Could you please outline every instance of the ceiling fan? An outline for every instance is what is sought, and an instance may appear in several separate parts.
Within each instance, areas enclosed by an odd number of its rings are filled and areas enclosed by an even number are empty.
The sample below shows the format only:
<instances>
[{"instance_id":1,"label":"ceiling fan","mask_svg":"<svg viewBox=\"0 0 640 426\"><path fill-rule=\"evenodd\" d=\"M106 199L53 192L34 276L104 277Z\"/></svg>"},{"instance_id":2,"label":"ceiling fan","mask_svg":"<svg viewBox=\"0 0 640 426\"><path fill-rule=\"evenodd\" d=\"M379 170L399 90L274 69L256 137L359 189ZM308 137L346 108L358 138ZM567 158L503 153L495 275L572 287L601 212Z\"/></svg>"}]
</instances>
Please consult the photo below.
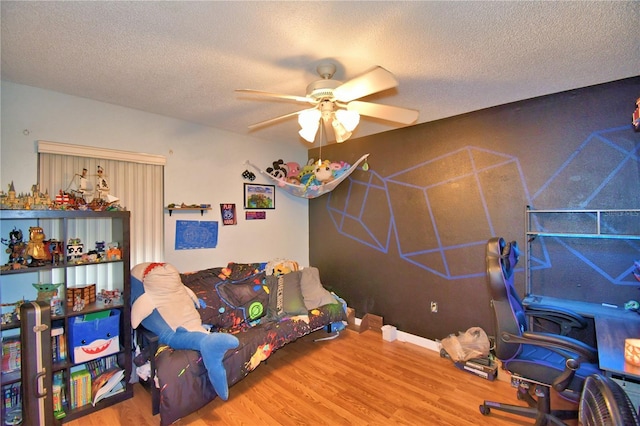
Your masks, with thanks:
<instances>
[{"instance_id":1,"label":"ceiling fan","mask_svg":"<svg viewBox=\"0 0 640 426\"><path fill-rule=\"evenodd\" d=\"M408 125L414 123L418 117L418 111L404 108L362 101L358 99L395 87L399 84L393 74L382 67L377 66L362 74L344 83L332 79L337 67L331 63L317 65L317 71L322 79L313 82L307 86L306 96L287 95L249 89L236 89L236 92L288 100L312 105L312 107L280 116L254 124L250 125L248 129L254 129L297 115L301 128L299 135L309 142L313 143L321 123L327 128L332 128L338 143L345 141L349 138L359 122L360 116L366 116Z\"/></svg>"}]
</instances>

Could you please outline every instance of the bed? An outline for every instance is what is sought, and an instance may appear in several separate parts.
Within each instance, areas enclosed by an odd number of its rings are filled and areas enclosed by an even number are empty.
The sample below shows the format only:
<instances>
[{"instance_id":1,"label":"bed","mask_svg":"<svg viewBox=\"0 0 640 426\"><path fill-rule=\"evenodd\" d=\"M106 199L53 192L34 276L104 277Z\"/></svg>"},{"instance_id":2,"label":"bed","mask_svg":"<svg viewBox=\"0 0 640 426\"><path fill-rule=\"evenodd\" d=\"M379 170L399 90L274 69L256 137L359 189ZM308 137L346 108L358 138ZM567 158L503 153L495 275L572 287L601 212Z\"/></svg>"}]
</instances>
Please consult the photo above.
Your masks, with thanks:
<instances>
[{"instance_id":1,"label":"bed","mask_svg":"<svg viewBox=\"0 0 640 426\"><path fill-rule=\"evenodd\" d=\"M227 351L223 361L232 397L233 393L232 386L245 377L277 350L287 344L314 331L324 328L333 331L342 329L346 320L346 303L321 285L318 268L306 268L276 275L264 264L250 264L230 263L225 267L218 267L180 275L183 283L195 293L200 302L199 313L204 324L211 328L212 332L234 333L240 343L237 348ZM169 425L197 410L218 396L210 383L199 352L192 350L177 350L159 343L156 336L141 328L137 339L141 344L142 354L136 357L136 364L141 365L148 361L151 374L146 380L140 380L152 393L153 414L160 414L160 426Z\"/></svg>"}]
</instances>

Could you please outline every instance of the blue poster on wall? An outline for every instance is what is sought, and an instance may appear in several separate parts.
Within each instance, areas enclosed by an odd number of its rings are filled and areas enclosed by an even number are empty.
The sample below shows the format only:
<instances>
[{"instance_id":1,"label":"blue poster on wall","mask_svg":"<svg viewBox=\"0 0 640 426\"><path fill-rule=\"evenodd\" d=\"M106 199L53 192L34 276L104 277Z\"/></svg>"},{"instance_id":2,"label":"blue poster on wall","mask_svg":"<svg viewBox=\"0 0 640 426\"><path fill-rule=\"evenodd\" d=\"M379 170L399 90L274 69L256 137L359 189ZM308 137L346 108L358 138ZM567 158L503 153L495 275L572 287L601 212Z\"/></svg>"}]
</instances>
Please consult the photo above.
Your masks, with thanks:
<instances>
[{"instance_id":1,"label":"blue poster on wall","mask_svg":"<svg viewBox=\"0 0 640 426\"><path fill-rule=\"evenodd\" d=\"M218 222L214 221L196 221L178 220L176 223L175 250L201 249L208 248L214 248L217 246L218 234Z\"/></svg>"}]
</instances>

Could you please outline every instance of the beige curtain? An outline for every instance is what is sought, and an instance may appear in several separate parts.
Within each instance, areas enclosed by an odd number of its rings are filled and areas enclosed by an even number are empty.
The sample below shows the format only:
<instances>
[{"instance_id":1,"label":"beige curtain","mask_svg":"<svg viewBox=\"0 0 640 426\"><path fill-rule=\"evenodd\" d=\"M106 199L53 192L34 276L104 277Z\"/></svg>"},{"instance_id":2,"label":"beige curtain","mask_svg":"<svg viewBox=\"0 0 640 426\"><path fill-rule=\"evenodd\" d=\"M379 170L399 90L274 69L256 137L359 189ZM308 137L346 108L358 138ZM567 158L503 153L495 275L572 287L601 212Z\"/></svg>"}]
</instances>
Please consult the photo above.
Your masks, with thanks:
<instances>
[{"instance_id":1,"label":"beige curtain","mask_svg":"<svg viewBox=\"0 0 640 426\"><path fill-rule=\"evenodd\" d=\"M85 188L85 199L90 200L96 195L98 185L98 166L103 170L102 177L108 184L110 196L119 198L118 204L131 212L131 265L146 262L162 262L164 258L163 192L165 159L161 156L44 141L38 141L38 184L42 193L48 192L52 200L61 191L70 192ZM81 183L82 169L86 169L85 181Z\"/></svg>"}]
</instances>

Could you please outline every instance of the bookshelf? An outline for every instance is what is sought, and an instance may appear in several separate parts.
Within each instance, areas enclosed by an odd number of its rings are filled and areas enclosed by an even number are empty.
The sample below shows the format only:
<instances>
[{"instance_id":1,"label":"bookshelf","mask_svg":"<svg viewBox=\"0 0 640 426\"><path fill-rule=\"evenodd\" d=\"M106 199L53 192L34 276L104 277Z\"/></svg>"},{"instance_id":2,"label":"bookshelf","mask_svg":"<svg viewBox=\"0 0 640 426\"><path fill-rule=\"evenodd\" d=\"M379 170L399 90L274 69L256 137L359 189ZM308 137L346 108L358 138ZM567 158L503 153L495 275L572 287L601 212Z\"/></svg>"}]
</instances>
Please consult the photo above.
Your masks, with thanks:
<instances>
[{"instance_id":1,"label":"bookshelf","mask_svg":"<svg viewBox=\"0 0 640 426\"><path fill-rule=\"evenodd\" d=\"M125 211L104 211L0 210L0 234L3 239L3 249L8 249L7 237L13 230L22 230L24 244L28 243L33 227L44 233L45 241L63 242L63 254L57 259L36 259L28 256L24 262L1 250L0 257L1 272L0 297L2 304L2 321L0 335L3 344L1 424L5 424L7 416L15 415L16 410L29 395L23 395L21 369L16 369L16 363L20 364L21 320L15 316L17 302L45 299L51 308L51 318L48 330L52 353L46 354L51 376L51 388L46 389L47 395L52 395L56 421L63 424L133 396L133 387L129 382L132 372L132 346L130 318L130 213ZM90 397L77 401L75 394L78 376L84 376L85 391L91 392L90 379L115 364L124 370L124 390L93 405ZM98 335L88 334L84 326L95 325Z\"/></svg>"}]
</instances>

